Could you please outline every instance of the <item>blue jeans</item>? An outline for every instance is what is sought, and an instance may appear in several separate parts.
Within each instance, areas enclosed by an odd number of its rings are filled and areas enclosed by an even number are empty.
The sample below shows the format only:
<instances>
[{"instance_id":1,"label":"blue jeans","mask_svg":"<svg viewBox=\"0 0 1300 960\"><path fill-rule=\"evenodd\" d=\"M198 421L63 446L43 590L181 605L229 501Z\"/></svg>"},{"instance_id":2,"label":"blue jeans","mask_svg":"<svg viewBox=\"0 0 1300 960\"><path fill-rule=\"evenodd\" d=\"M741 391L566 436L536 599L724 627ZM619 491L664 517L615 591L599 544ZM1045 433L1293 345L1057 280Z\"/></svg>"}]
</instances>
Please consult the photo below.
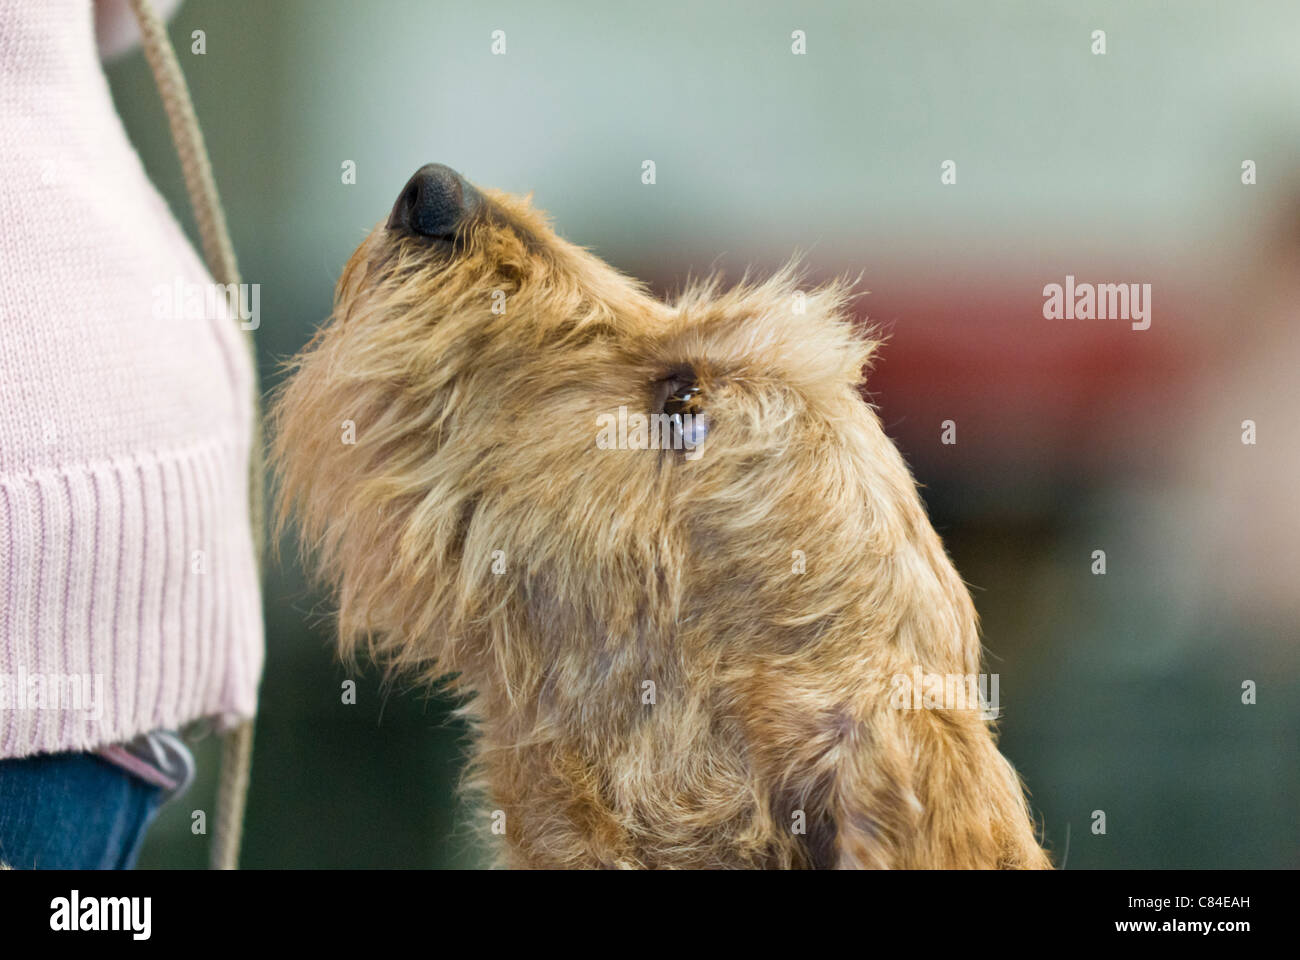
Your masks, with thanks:
<instances>
[{"instance_id":1,"label":"blue jeans","mask_svg":"<svg viewBox=\"0 0 1300 960\"><path fill-rule=\"evenodd\" d=\"M0 760L0 861L16 869L129 869L134 866L146 833L161 805L174 794L93 753L63 753Z\"/></svg>"}]
</instances>

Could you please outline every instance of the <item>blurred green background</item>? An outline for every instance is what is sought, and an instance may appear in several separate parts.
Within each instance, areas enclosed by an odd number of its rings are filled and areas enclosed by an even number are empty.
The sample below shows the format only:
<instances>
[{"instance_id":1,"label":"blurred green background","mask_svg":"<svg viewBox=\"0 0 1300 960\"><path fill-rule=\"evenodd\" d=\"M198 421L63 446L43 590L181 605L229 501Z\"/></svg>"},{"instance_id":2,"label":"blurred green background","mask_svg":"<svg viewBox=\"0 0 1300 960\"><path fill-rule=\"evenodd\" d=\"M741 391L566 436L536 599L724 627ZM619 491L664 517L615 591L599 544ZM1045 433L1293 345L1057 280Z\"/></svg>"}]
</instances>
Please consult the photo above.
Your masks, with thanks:
<instances>
[{"instance_id":1,"label":"blurred green background","mask_svg":"<svg viewBox=\"0 0 1300 960\"><path fill-rule=\"evenodd\" d=\"M1294 3L1068 4L677 2L625 5L188 0L170 26L203 125L245 280L261 284L260 360L265 388L327 314L340 266L420 164L445 161L478 183L533 194L564 234L664 292L709 269L775 268L801 248L816 275L863 272L867 312L892 334L871 392L918 476L935 523L974 593L1004 708L1002 747L1026 778L1049 845L1068 868L1300 866L1300 695L1295 537L1253 542L1254 525L1300 533L1295 493L1295 324L1300 126L1300 10ZM462 867L485 861L454 793L466 743L444 699L359 676L357 706L340 703L344 670L334 662L328 607L307 587L286 542L266 588L268 650L243 857L245 867ZM1153 330L1042 323L1041 285L1092 271L1105 280L1153 282L1157 291ZM106 67L117 105L147 168L192 237L196 236L156 91L138 51ZM165 811L140 860L147 867L203 865L207 840L189 835L189 810L212 807L217 751L211 739L197 746L203 775L187 799ZM1269 446L1245 464L1235 424L1254 412ZM962 424L957 447L938 444L942 417ZM1230 572L1276 571L1280 591ZM1241 159L1258 163L1259 185L1240 184ZM1108 575L1092 576L1090 552L1107 549ZM1260 683L1259 704L1241 705L1242 680ZM940 162L957 161L957 185L940 185ZM657 185L640 183L642 160L656 160ZM506 56L490 54L492 30L506 31ZM1106 811L1107 835L1091 834L1092 811ZM791 55L794 29L806 31L807 55ZM1091 53L1094 29L1107 32L1106 55ZM206 53L191 54L192 31L205 31ZM1277 378L1259 357L1287 357ZM341 182L344 162L356 162L356 185ZM1216 527L1229 505L1248 514Z\"/></svg>"}]
</instances>

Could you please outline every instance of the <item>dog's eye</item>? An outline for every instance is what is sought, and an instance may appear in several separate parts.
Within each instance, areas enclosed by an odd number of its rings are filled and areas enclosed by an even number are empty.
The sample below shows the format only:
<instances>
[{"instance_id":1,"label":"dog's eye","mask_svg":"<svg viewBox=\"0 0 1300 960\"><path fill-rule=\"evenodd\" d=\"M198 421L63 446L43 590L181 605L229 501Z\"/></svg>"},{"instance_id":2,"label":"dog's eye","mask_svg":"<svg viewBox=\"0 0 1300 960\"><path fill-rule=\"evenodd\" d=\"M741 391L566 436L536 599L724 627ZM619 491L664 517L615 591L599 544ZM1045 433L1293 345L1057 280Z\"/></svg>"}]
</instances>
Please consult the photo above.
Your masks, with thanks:
<instances>
[{"instance_id":1,"label":"dog's eye","mask_svg":"<svg viewBox=\"0 0 1300 960\"><path fill-rule=\"evenodd\" d=\"M679 416L685 413L696 413L699 407L700 391L698 384L674 382L670 388L670 392L663 404L663 412L671 416Z\"/></svg>"},{"instance_id":2,"label":"dog's eye","mask_svg":"<svg viewBox=\"0 0 1300 960\"><path fill-rule=\"evenodd\" d=\"M675 435L686 449L692 449L704 440L708 430L708 420L703 408L703 398L699 385L691 378L673 378L662 383L661 393L664 397L661 407L662 413L668 417Z\"/></svg>"}]
</instances>

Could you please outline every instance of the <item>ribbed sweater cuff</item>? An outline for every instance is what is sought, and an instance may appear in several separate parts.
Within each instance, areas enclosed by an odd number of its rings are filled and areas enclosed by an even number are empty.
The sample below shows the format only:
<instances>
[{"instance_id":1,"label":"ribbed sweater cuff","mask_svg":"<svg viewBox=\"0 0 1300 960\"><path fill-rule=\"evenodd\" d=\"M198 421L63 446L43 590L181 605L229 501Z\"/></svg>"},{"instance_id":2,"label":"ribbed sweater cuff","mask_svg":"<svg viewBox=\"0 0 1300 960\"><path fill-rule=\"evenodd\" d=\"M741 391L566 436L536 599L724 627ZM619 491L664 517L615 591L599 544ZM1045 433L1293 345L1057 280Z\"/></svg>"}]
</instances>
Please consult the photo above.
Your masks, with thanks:
<instances>
[{"instance_id":1,"label":"ribbed sweater cuff","mask_svg":"<svg viewBox=\"0 0 1300 960\"><path fill-rule=\"evenodd\" d=\"M0 758L98 747L156 729L175 729L200 718L218 718L223 725L254 714L263 654L259 588L247 518L246 449L232 440L84 465L0 476Z\"/></svg>"}]
</instances>

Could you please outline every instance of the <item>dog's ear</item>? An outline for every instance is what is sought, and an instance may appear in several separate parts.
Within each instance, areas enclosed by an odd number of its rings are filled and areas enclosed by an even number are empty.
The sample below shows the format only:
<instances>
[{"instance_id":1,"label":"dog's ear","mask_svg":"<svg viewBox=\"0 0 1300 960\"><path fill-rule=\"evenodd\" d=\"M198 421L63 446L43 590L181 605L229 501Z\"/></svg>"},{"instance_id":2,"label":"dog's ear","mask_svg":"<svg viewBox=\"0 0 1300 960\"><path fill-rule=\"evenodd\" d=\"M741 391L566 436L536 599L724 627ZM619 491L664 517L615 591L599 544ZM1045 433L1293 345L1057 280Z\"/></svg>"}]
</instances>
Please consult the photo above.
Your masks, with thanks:
<instances>
[{"instance_id":1,"label":"dog's ear","mask_svg":"<svg viewBox=\"0 0 1300 960\"><path fill-rule=\"evenodd\" d=\"M907 844L917 831L922 810L911 786L911 764L896 726L897 716L879 715L868 721L852 717L846 708L818 722L819 732L806 743L810 749L782 787L783 806L799 800L806 815L806 833L798 838L805 865L814 869L890 869L904 865Z\"/></svg>"},{"instance_id":2,"label":"dog's ear","mask_svg":"<svg viewBox=\"0 0 1300 960\"><path fill-rule=\"evenodd\" d=\"M843 701L828 708L814 676L766 675L757 678L745 697L747 734L757 774L769 785L769 813L774 831L785 840L779 845L790 852L783 865L819 869L888 869L905 865L907 846L919 827L922 809L912 789L913 762L899 711Z\"/></svg>"},{"instance_id":3,"label":"dog's ear","mask_svg":"<svg viewBox=\"0 0 1300 960\"><path fill-rule=\"evenodd\" d=\"M765 744L784 746L788 753L779 760L767 746L764 761L778 770L771 811L777 828L792 831L793 864L818 869L903 869L927 866L961 869L1043 868L1051 865L1033 833L1022 786L1013 768L999 752L984 720L974 711L897 710L886 707L862 716L844 706L830 713L804 712L798 721L792 712L772 721L785 727L787 736L771 739L772 726L761 732Z\"/></svg>"}]
</instances>

